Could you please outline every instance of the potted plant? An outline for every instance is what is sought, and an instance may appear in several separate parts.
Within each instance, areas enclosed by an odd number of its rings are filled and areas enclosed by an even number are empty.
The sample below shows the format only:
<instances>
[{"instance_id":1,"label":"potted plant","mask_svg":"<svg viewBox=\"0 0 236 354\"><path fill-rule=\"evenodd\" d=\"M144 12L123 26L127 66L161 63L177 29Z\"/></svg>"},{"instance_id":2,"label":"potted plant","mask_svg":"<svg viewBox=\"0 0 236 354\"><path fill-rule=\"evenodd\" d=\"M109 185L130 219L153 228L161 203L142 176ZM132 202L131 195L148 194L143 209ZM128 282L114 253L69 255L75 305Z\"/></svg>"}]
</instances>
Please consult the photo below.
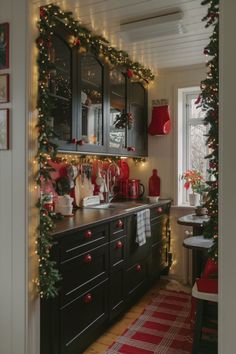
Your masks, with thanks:
<instances>
[{"instance_id":1,"label":"potted plant","mask_svg":"<svg viewBox=\"0 0 236 354\"><path fill-rule=\"evenodd\" d=\"M184 187L187 191L190 187L192 189L192 193L189 193L189 204L192 206L196 206L200 201L200 196L205 188L205 184L203 180L203 177L199 171L195 170L187 170L187 171L183 173L182 178L186 182L184 183Z\"/></svg>"}]
</instances>

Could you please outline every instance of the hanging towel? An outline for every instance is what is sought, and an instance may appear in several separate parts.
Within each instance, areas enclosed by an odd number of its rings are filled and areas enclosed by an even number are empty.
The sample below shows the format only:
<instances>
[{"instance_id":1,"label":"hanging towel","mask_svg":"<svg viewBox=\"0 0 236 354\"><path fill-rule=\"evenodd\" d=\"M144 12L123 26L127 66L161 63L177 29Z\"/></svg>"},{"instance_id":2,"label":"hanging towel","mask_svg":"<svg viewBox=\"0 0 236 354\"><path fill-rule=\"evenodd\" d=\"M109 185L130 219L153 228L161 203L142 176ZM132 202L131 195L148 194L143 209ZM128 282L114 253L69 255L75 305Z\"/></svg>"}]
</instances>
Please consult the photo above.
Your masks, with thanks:
<instances>
[{"instance_id":1,"label":"hanging towel","mask_svg":"<svg viewBox=\"0 0 236 354\"><path fill-rule=\"evenodd\" d=\"M150 215L150 209L146 209L137 213L137 224L136 241L139 245L140 246L144 245L146 242L146 237L151 237Z\"/></svg>"}]
</instances>

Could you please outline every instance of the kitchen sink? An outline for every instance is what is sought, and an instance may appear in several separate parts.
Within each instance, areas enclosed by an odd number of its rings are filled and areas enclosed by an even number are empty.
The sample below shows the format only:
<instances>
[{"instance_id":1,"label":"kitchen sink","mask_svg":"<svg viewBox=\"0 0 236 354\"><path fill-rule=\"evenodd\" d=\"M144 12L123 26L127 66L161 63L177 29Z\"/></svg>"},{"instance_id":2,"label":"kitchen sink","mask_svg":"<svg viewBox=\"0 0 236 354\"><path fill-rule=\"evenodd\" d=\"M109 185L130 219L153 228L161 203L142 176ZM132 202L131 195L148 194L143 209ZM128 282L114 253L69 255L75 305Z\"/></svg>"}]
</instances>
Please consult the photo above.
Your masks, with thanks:
<instances>
[{"instance_id":1,"label":"kitchen sink","mask_svg":"<svg viewBox=\"0 0 236 354\"><path fill-rule=\"evenodd\" d=\"M128 211L138 209L138 208L148 206L148 204L146 203L127 202L126 202L113 202L111 203L103 204L87 206L86 208L99 209L97 210L110 209L121 209L125 211Z\"/></svg>"}]
</instances>

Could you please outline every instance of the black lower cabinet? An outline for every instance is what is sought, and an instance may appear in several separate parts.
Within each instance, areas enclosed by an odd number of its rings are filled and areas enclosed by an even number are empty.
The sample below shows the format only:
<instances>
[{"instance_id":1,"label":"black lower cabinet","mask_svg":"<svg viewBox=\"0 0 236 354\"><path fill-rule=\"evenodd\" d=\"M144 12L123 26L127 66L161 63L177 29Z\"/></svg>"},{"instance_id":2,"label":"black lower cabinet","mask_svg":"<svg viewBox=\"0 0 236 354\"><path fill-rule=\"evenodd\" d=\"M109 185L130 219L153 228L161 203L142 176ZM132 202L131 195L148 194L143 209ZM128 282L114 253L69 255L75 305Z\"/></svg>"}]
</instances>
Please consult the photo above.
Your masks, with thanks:
<instances>
[{"instance_id":1,"label":"black lower cabinet","mask_svg":"<svg viewBox=\"0 0 236 354\"><path fill-rule=\"evenodd\" d=\"M61 338L61 354L79 354L97 335L97 331L101 330L101 327L108 318L108 282L107 280L92 288L67 305L60 309L60 320L61 324L60 328Z\"/></svg>"},{"instance_id":2,"label":"black lower cabinet","mask_svg":"<svg viewBox=\"0 0 236 354\"><path fill-rule=\"evenodd\" d=\"M61 234L54 247L54 259L57 263L63 278L60 284L59 296L52 300L41 300L41 354L80 354L120 315L138 299L159 277L163 269L168 269L168 256L170 240L170 235L168 227L168 216L170 203L165 203L162 207L151 210L151 237L147 239L145 244L141 246L136 242L136 215L123 216L112 221L91 225L89 229L84 229L67 234Z\"/></svg>"}]
</instances>

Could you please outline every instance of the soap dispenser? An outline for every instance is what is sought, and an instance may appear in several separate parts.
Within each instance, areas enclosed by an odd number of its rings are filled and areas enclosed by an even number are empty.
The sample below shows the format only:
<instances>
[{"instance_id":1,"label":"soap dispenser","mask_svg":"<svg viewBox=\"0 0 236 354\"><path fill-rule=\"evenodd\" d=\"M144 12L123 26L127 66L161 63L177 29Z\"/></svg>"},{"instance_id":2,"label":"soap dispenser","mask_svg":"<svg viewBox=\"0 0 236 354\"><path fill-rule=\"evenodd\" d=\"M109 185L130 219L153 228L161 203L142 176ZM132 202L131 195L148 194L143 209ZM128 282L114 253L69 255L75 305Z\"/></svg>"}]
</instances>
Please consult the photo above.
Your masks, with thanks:
<instances>
[{"instance_id":1,"label":"soap dispenser","mask_svg":"<svg viewBox=\"0 0 236 354\"><path fill-rule=\"evenodd\" d=\"M160 196L160 178L157 174L157 169L153 169L153 173L152 175L149 179L149 196Z\"/></svg>"}]
</instances>

